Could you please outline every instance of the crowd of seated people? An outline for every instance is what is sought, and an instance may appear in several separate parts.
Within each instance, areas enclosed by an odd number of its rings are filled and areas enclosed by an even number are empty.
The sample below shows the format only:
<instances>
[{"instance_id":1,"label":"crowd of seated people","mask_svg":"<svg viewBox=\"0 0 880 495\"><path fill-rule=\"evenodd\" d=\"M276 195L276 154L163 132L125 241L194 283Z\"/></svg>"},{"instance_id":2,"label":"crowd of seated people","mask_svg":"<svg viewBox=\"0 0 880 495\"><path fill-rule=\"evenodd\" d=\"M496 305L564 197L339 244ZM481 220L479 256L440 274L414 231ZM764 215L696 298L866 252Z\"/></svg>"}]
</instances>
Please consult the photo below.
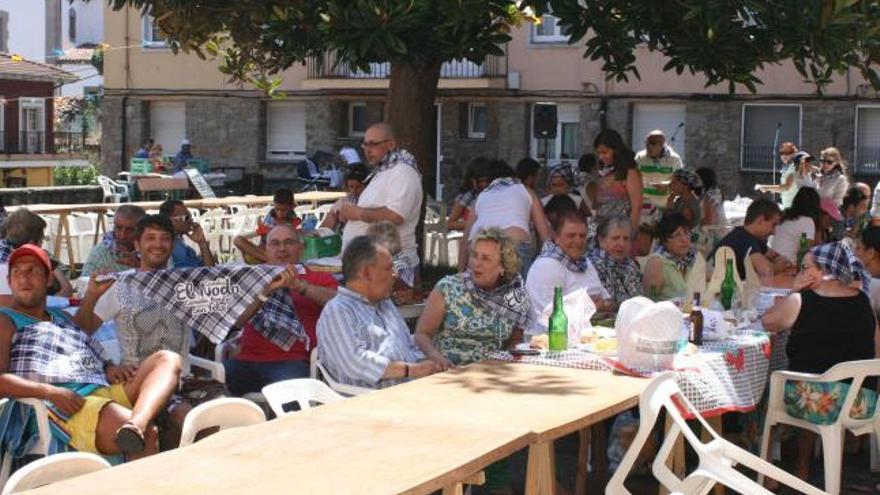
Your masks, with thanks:
<instances>
[{"instance_id":1,"label":"crowd of seated people","mask_svg":"<svg viewBox=\"0 0 880 495\"><path fill-rule=\"evenodd\" d=\"M614 131L603 131L595 141L596 155L574 169L566 160L544 170L535 160L523 159L515 169L500 159L476 158L471 163L446 225L464 230L457 271L425 286L414 236L421 208L421 179L413 156L398 146L392 127L378 123L364 137L365 164L352 165L345 179L348 195L332 206L322 225L342 233L341 272L339 278L303 265L304 234L290 189L275 192L272 207L253 232L236 237L234 244L250 264L279 270L236 318L237 352L224 360L225 384L194 374L190 359L194 330L160 304L106 274L196 269L217 264L203 231L182 202L169 199L155 216L132 204L117 209L113 229L90 251L81 273L90 278L79 307L72 315L46 306L48 294L72 295L65 269L42 248L45 220L21 207L3 220L0 259L0 395L16 398L31 397L47 400L63 435L52 439L67 448L133 459L177 446L184 418L197 404L221 395L248 396L277 381L308 377L313 354L336 383L375 390L486 359L546 332L556 287L573 308L568 322L579 330L589 329L593 313L613 314L624 301L642 295L657 300L681 300L698 256L698 230L727 223L715 171L684 167L656 132L648 136L646 149L636 155ZM794 293L763 316L767 331L792 331L787 350L793 371L822 372L839 362L875 356L876 299L869 274L880 274L880 227L870 226L871 191L856 185L839 197L840 156L830 152L817 187L800 186L784 211L770 198L760 197L749 205L742 225L729 229L707 253L710 266L717 247L731 248L739 277L745 277L747 259L764 282L780 275L794 277ZM418 320L410 327L398 307L415 301L420 284L428 295ZM111 323L120 357L112 360L93 334ZM669 191L664 211L642 208L642 192ZM642 168L656 172L660 163L671 162L667 183L642 183ZM802 476L808 466L810 437L798 438L797 469ZM271 319L280 308L294 315L285 332L278 332ZM61 372L51 361L64 354L82 357ZM847 320L846 337L827 335L822 328ZM796 267L802 235L811 249ZM34 351L50 342L59 342L51 354ZM855 250L835 237L854 238Z\"/></svg>"}]
</instances>

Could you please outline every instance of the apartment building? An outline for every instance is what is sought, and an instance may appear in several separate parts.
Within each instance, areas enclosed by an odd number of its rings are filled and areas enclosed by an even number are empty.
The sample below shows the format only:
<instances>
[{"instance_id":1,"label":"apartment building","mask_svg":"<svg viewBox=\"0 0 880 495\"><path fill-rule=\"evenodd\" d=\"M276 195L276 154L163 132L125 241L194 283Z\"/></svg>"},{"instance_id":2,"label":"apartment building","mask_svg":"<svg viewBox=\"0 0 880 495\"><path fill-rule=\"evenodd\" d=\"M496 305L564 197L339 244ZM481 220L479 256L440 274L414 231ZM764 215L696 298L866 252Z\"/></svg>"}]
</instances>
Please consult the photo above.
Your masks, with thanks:
<instances>
[{"instance_id":1,"label":"apartment building","mask_svg":"<svg viewBox=\"0 0 880 495\"><path fill-rule=\"evenodd\" d=\"M741 88L729 95L726 85L706 88L703 77L663 72L664 58L645 49L637 55L641 78L623 82L607 81L599 63L582 59L583 46L571 46L550 15L543 24L516 29L503 57L489 57L480 64L463 61L447 63L443 66L436 104L436 160L426 172L434 196L450 201L460 185L467 163L476 156L496 156L513 163L526 156L548 159L551 164L565 156L574 159L591 150L594 137L603 126L617 129L639 150L648 131L662 128L688 166L715 166L727 193L750 190L755 181L768 181L774 165L774 141L792 141L815 153L827 146L837 146L851 163L856 175L868 179L880 174L880 98L855 70L837 77L821 98L790 64L772 65L758 75L765 82L754 95ZM283 100L269 99L253 88L230 83L212 61L202 61L193 55L173 54L150 18L133 9L114 11L105 8L105 40L111 47L105 55L105 97L103 103L103 164L108 173L123 169L144 138L153 137L171 154L185 137L214 167L243 166L249 173L261 175L272 188L295 173L294 161L318 150L334 151L345 145L357 145L369 125L382 119L389 65L376 63L368 73L314 61L289 69L284 75ZM533 113L536 103L557 104L557 137L545 143L532 137Z\"/></svg>"}]
</instances>

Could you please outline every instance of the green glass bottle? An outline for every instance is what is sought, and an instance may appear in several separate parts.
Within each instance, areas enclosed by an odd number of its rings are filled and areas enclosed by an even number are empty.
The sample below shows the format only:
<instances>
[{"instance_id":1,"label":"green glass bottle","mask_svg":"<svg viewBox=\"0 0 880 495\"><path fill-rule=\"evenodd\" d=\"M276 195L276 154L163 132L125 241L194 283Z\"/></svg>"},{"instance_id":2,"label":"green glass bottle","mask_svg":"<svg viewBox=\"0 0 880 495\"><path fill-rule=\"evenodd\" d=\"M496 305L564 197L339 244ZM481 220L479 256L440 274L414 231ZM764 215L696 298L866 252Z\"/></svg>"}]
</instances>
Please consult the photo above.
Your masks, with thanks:
<instances>
[{"instance_id":1,"label":"green glass bottle","mask_svg":"<svg viewBox=\"0 0 880 495\"><path fill-rule=\"evenodd\" d=\"M797 267L799 270L805 255L809 250L810 248L809 238L808 240L806 233L802 233L799 242L799 246L797 254Z\"/></svg>"},{"instance_id":2,"label":"green glass bottle","mask_svg":"<svg viewBox=\"0 0 880 495\"><path fill-rule=\"evenodd\" d=\"M736 283L734 279L734 268L732 259L728 259L726 262L726 273L721 285L721 289L720 293L722 306L726 310L731 310L734 295L736 290Z\"/></svg>"},{"instance_id":3,"label":"green glass bottle","mask_svg":"<svg viewBox=\"0 0 880 495\"><path fill-rule=\"evenodd\" d=\"M552 351L563 351L568 349L568 320L564 310L562 290L562 286L557 286L554 290L554 300L553 309L548 322L549 348Z\"/></svg>"}]
</instances>

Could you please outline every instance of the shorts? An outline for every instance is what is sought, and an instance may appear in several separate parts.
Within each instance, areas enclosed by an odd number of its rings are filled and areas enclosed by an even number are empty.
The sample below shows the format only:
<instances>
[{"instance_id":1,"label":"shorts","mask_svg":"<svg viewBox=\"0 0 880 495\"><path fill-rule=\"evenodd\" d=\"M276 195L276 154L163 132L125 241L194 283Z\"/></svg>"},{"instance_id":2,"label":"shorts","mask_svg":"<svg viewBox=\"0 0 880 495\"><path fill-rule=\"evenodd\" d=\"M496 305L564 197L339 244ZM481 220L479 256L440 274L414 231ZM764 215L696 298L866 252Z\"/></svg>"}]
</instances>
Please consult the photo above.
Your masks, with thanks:
<instances>
[{"instance_id":1,"label":"shorts","mask_svg":"<svg viewBox=\"0 0 880 495\"><path fill-rule=\"evenodd\" d=\"M96 430L102 409L111 401L129 409L133 408L122 384L114 384L109 387L100 387L84 398L86 402L79 411L65 420L50 411L50 418L54 424L69 436L69 445L78 451L100 454L97 450L96 443Z\"/></svg>"}]
</instances>

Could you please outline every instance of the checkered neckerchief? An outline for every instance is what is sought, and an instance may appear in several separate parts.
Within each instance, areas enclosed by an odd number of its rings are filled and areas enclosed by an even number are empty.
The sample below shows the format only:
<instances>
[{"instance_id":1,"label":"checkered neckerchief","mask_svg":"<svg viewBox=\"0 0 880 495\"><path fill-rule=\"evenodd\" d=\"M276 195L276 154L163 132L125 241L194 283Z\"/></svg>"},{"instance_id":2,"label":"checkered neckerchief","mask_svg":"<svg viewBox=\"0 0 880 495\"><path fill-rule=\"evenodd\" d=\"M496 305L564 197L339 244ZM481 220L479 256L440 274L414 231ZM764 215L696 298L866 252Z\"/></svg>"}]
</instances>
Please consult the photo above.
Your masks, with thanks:
<instances>
[{"instance_id":1,"label":"checkered neckerchief","mask_svg":"<svg viewBox=\"0 0 880 495\"><path fill-rule=\"evenodd\" d=\"M576 259L574 259L567 255L561 247L550 239L544 243L541 252L538 257L550 258L559 262L570 271L583 274L588 270L589 262L586 253Z\"/></svg>"},{"instance_id":2,"label":"checkered neckerchief","mask_svg":"<svg viewBox=\"0 0 880 495\"><path fill-rule=\"evenodd\" d=\"M215 344L222 342L237 319L252 302L256 299L256 295L285 268L280 266L258 265L256 266L222 266L191 268L182 268L144 272L133 272L117 275L117 283L124 283L141 292L145 297L153 299L176 317L183 321L187 327L194 329L204 335ZM213 283L217 284L228 289L227 294L219 294L211 300L200 293L201 289ZM187 294L188 288L192 296Z\"/></svg>"},{"instance_id":3,"label":"checkered neckerchief","mask_svg":"<svg viewBox=\"0 0 880 495\"><path fill-rule=\"evenodd\" d=\"M4 239L0 239L0 263L7 263L11 252L15 249L8 240Z\"/></svg>"},{"instance_id":4,"label":"checkered neckerchief","mask_svg":"<svg viewBox=\"0 0 880 495\"><path fill-rule=\"evenodd\" d=\"M283 350L288 351L299 341L304 341L306 349L311 349L311 343L303 325L297 314L292 297L287 289L278 289L271 294L260 310L251 318L251 323L256 331L268 340Z\"/></svg>"},{"instance_id":5,"label":"checkered neckerchief","mask_svg":"<svg viewBox=\"0 0 880 495\"><path fill-rule=\"evenodd\" d=\"M110 360L100 344L74 325L68 317L59 311L49 309L50 321L41 321L28 318L29 322L16 328L10 347L9 372L17 376L40 383L87 383L105 386L107 382L103 369L103 363ZM2 312L15 322L19 318L14 318L11 309L2 308Z\"/></svg>"}]
</instances>

